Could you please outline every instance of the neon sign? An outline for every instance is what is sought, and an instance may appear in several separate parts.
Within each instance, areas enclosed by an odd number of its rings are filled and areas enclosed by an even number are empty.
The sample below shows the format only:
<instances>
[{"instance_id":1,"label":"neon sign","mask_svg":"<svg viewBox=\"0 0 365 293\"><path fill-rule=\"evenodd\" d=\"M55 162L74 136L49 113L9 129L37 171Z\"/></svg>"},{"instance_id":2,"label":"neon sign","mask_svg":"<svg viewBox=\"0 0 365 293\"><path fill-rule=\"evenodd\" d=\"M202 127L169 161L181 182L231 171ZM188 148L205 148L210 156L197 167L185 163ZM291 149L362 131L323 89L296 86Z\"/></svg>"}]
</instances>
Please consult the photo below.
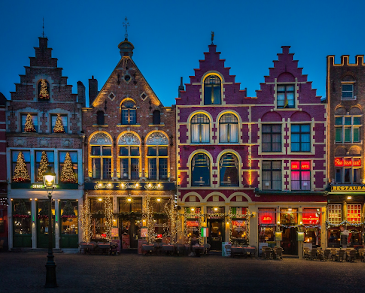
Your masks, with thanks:
<instances>
[{"instance_id":1,"label":"neon sign","mask_svg":"<svg viewBox=\"0 0 365 293\"><path fill-rule=\"evenodd\" d=\"M294 170L310 170L310 162L308 161L292 161L291 164L291 169Z\"/></svg>"},{"instance_id":2,"label":"neon sign","mask_svg":"<svg viewBox=\"0 0 365 293\"><path fill-rule=\"evenodd\" d=\"M361 159L359 158L353 158L355 159L349 158L344 158L346 159L340 158L335 158L335 160L334 162L336 167L341 167L346 166L344 167L357 166L361 166Z\"/></svg>"}]
</instances>

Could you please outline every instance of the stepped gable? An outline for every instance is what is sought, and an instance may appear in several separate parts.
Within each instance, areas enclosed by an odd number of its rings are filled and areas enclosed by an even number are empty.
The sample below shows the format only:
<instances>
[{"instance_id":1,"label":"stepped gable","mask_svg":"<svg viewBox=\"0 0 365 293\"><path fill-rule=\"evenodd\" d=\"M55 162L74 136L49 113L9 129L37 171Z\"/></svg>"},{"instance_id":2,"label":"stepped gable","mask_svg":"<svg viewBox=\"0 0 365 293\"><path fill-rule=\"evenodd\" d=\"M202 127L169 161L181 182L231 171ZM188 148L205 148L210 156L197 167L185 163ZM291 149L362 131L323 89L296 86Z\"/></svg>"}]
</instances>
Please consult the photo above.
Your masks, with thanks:
<instances>
[{"instance_id":1,"label":"stepped gable","mask_svg":"<svg viewBox=\"0 0 365 293\"><path fill-rule=\"evenodd\" d=\"M316 89L312 89L312 82L307 80L307 75L302 73L303 68L298 67L298 60L293 60L294 53L289 53L290 46L282 46L282 53L278 53L278 60L274 60L274 67L269 68L269 75L265 77L265 83L260 83L260 90L257 90L257 103L262 103L266 104L270 103L274 103L275 84L281 82L298 82L299 88L299 102L312 103L321 103L321 97L316 95ZM303 95L304 91L307 94Z\"/></svg>"},{"instance_id":2,"label":"stepped gable","mask_svg":"<svg viewBox=\"0 0 365 293\"><path fill-rule=\"evenodd\" d=\"M25 66L25 74L20 76L20 83L16 83L16 91L11 93L11 100L33 101L38 102L38 84L41 79L45 79L49 84L50 97L49 102L72 102L76 101L76 95L72 93L72 85L67 85L67 77L61 75L63 68L57 67L57 58L52 58L52 48L47 47L48 39L44 37L39 37L39 47L35 47L35 57L30 57L30 66Z\"/></svg>"},{"instance_id":3,"label":"stepped gable","mask_svg":"<svg viewBox=\"0 0 365 293\"><path fill-rule=\"evenodd\" d=\"M187 90L179 92L181 93L181 97L176 99L177 105L183 105L190 104L192 105L201 103L201 88L204 77L210 73L216 73L221 76L224 88L223 104L242 104L247 97L246 90L240 90L240 83L235 83L235 75L229 75L230 67L225 67L225 59L220 59L220 54L222 53L216 51L217 46L212 44L208 46L210 51L204 53L205 57L204 60L199 60L199 69L194 69L195 75L189 77L191 82L185 85ZM224 85L228 82L229 87Z\"/></svg>"}]
</instances>

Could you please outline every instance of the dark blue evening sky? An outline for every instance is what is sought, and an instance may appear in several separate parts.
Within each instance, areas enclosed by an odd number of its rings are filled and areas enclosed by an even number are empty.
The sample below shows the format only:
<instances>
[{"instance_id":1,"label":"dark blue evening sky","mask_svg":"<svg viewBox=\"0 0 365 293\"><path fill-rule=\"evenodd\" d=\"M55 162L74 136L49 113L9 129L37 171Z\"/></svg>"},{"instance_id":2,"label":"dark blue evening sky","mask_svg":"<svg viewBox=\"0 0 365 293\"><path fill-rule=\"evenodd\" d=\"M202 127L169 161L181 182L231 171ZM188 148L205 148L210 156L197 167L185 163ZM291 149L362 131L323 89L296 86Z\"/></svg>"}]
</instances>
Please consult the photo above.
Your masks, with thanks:
<instances>
[{"instance_id":1,"label":"dark blue evening sky","mask_svg":"<svg viewBox=\"0 0 365 293\"><path fill-rule=\"evenodd\" d=\"M63 75L69 77L68 81L76 94L76 83L80 80L88 88L88 80L93 74L98 80L100 89L120 59L118 45L124 38L123 20L127 15L130 25L128 31L129 39L135 46L133 59L157 95L165 106L169 106L175 102L180 76L187 82L208 49L211 31L215 32L215 43L227 67L231 67L231 74L236 75L236 81L241 83L241 89L248 87L248 96L255 96L255 90L259 89L259 83L263 81L283 45L290 45L295 58L317 90L317 95L325 97L326 55L335 54L338 62L341 55L350 55L350 61L354 63L354 55L365 53L363 30L365 1L299 1L295 0L285 1L219 1L179 0L161 1L127 1L67 0L59 1L1 0L0 5L0 34L1 38L0 57L0 91L10 100L10 91L15 91L15 83L19 82L19 74L25 74L24 66L29 66L29 57L34 55L34 47L38 46L38 37L42 35L42 18L45 17L45 33L53 50L53 57L58 58L58 65L63 68Z\"/></svg>"}]
</instances>

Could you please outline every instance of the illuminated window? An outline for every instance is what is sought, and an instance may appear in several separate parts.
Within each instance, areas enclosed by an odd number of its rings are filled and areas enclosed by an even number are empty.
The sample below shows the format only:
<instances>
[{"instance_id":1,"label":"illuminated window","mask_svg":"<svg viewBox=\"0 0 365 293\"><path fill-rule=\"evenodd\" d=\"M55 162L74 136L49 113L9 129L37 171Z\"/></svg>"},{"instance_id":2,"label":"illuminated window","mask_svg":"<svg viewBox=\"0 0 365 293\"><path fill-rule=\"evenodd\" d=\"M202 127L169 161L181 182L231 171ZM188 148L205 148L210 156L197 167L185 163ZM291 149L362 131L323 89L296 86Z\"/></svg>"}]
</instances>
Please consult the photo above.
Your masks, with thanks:
<instances>
[{"instance_id":1,"label":"illuminated window","mask_svg":"<svg viewBox=\"0 0 365 293\"><path fill-rule=\"evenodd\" d=\"M347 221L351 222L349 223L360 224L361 222L361 204L347 204Z\"/></svg>"},{"instance_id":2,"label":"illuminated window","mask_svg":"<svg viewBox=\"0 0 365 293\"><path fill-rule=\"evenodd\" d=\"M291 127L291 151L294 152L310 152L311 148L311 143L310 134L311 136L310 124L292 124Z\"/></svg>"},{"instance_id":3,"label":"illuminated window","mask_svg":"<svg viewBox=\"0 0 365 293\"><path fill-rule=\"evenodd\" d=\"M340 204L328 204L327 209L328 217L328 221L332 224L340 224L342 220L342 205Z\"/></svg>"},{"instance_id":4,"label":"illuminated window","mask_svg":"<svg viewBox=\"0 0 365 293\"><path fill-rule=\"evenodd\" d=\"M192 186L210 186L210 161L209 157L205 154L200 153L195 155L192 160L191 168L192 178Z\"/></svg>"},{"instance_id":5,"label":"illuminated window","mask_svg":"<svg viewBox=\"0 0 365 293\"><path fill-rule=\"evenodd\" d=\"M234 154L228 153L226 154L225 154L221 157L219 166L220 168L220 186L239 186L239 165L237 157Z\"/></svg>"},{"instance_id":6,"label":"illuminated window","mask_svg":"<svg viewBox=\"0 0 365 293\"><path fill-rule=\"evenodd\" d=\"M41 159L42 161L42 155L43 151L35 151L35 173L34 171L35 177L35 182L43 182L43 178L42 174L39 174L40 168L39 170ZM47 165L52 167L51 168L54 172L54 152L52 151L45 151L46 158L48 163Z\"/></svg>"},{"instance_id":7,"label":"illuminated window","mask_svg":"<svg viewBox=\"0 0 365 293\"><path fill-rule=\"evenodd\" d=\"M24 158L24 162L26 166L27 171L29 176L31 175L30 168L30 151L28 150L24 150L20 151L12 151L12 178L14 177L14 173L17 163L18 157L20 152L22 153Z\"/></svg>"},{"instance_id":8,"label":"illuminated window","mask_svg":"<svg viewBox=\"0 0 365 293\"><path fill-rule=\"evenodd\" d=\"M92 177L95 179L110 179L111 177L111 146L91 146L91 155L90 155L92 162L92 173L93 173Z\"/></svg>"},{"instance_id":9,"label":"illuminated window","mask_svg":"<svg viewBox=\"0 0 365 293\"><path fill-rule=\"evenodd\" d=\"M238 120L236 116L232 114L225 114L220 118L219 123L219 130L220 142L223 143L238 143Z\"/></svg>"},{"instance_id":10,"label":"illuminated window","mask_svg":"<svg viewBox=\"0 0 365 293\"><path fill-rule=\"evenodd\" d=\"M291 161L291 189L294 190L311 190L310 177L311 164L310 161Z\"/></svg>"},{"instance_id":11,"label":"illuminated window","mask_svg":"<svg viewBox=\"0 0 365 293\"><path fill-rule=\"evenodd\" d=\"M279 124L269 124L265 125L262 125L262 152L280 152L282 151L281 132L281 125Z\"/></svg>"},{"instance_id":12,"label":"illuminated window","mask_svg":"<svg viewBox=\"0 0 365 293\"><path fill-rule=\"evenodd\" d=\"M121 114L122 118L121 124L124 125L133 125L137 123L136 116L136 108L137 110L135 103L132 101L127 101L123 103L122 108Z\"/></svg>"},{"instance_id":13,"label":"illuminated window","mask_svg":"<svg viewBox=\"0 0 365 293\"><path fill-rule=\"evenodd\" d=\"M191 142L194 143L209 143L210 141L210 121L207 115L201 114L195 114L191 120Z\"/></svg>"},{"instance_id":14,"label":"illuminated window","mask_svg":"<svg viewBox=\"0 0 365 293\"><path fill-rule=\"evenodd\" d=\"M139 163L140 153L139 146L120 146L119 148L120 170L120 178L123 179L130 179L134 180L139 178Z\"/></svg>"},{"instance_id":15,"label":"illuminated window","mask_svg":"<svg viewBox=\"0 0 365 293\"><path fill-rule=\"evenodd\" d=\"M21 117L21 132L26 132L25 130L25 126L27 119L28 114L22 114ZM30 114L32 119L33 124L35 129L35 132L38 132L38 116L35 114Z\"/></svg>"},{"instance_id":16,"label":"illuminated window","mask_svg":"<svg viewBox=\"0 0 365 293\"><path fill-rule=\"evenodd\" d=\"M338 183L360 183L361 165L361 158L350 158L339 157L335 158L335 182Z\"/></svg>"},{"instance_id":17,"label":"illuminated window","mask_svg":"<svg viewBox=\"0 0 365 293\"><path fill-rule=\"evenodd\" d=\"M282 162L280 161L262 161L263 184L262 189L265 190L281 190L282 188Z\"/></svg>"},{"instance_id":18,"label":"illuminated window","mask_svg":"<svg viewBox=\"0 0 365 293\"><path fill-rule=\"evenodd\" d=\"M60 115L63 127L64 127L64 132L67 133L68 131L68 119L67 115ZM56 124L56 121L58 116L56 115L51 115L51 132L54 133L54 128Z\"/></svg>"},{"instance_id":19,"label":"illuminated window","mask_svg":"<svg viewBox=\"0 0 365 293\"><path fill-rule=\"evenodd\" d=\"M215 75L210 75L205 78L204 83L204 104L207 105L217 105L221 104L221 81L219 77Z\"/></svg>"},{"instance_id":20,"label":"illuminated window","mask_svg":"<svg viewBox=\"0 0 365 293\"><path fill-rule=\"evenodd\" d=\"M294 91L294 85L278 85L277 88L277 108L294 108L295 106L295 101L294 96L295 98Z\"/></svg>"},{"instance_id":21,"label":"illuminated window","mask_svg":"<svg viewBox=\"0 0 365 293\"><path fill-rule=\"evenodd\" d=\"M78 175L78 155L76 151L60 151L58 152L59 156L59 177L61 181L61 174L64 164L67 153L69 153L71 160L73 172L75 176L76 182L79 182L77 181Z\"/></svg>"},{"instance_id":22,"label":"illuminated window","mask_svg":"<svg viewBox=\"0 0 365 293\"><path fill-rule=\"evenodd\" d=\"M154 180L166 180L168 177L168 138L164 134L159 132L155 132L150 135L147 140L147 149L148 171L148 178Z\"/></svg>"},{"instance_id":23,"label":"illuminated window","mask_svg":"<svg viewBox=\"0 0 365 293\"><path fill-rule=\"evenodd\" d=\"M335 139L336 143L353 143L360 142L360 137L361 117L359 116L336 116L335 119Z\"/></svg>"}]
</instances>

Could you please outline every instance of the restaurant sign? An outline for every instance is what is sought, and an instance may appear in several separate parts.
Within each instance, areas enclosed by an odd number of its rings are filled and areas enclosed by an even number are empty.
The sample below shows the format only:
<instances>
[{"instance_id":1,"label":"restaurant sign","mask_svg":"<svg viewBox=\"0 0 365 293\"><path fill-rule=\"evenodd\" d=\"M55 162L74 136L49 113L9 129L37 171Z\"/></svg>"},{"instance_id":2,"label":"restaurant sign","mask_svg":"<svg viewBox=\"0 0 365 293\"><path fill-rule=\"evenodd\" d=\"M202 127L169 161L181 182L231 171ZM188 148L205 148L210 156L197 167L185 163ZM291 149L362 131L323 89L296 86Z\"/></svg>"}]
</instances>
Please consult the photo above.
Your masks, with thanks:
<instances>
[{"instance_id":1,"label":"restaurant sign","mask_svg":"<svg viewBox=\"0 0 365 293\"><path fill-rule=\"evenodd\" d=\"M331 192L359 192L364 191L365 193L365 185L359 185L355 186L347 185L349 186L345 185L347 186L331 186Z\"/></svg>"},{"instance_id":2,"label":"restaurant sign","mask_svg":"<svg viewBox=\"0 0 365 293\"><path fill-rule=\"evenodd\" d=\"M309 212L305 212L304 214L303 212L302 220L303 224L319 224L319 215L316 213Z\"/></svg>"}]
</instances>

